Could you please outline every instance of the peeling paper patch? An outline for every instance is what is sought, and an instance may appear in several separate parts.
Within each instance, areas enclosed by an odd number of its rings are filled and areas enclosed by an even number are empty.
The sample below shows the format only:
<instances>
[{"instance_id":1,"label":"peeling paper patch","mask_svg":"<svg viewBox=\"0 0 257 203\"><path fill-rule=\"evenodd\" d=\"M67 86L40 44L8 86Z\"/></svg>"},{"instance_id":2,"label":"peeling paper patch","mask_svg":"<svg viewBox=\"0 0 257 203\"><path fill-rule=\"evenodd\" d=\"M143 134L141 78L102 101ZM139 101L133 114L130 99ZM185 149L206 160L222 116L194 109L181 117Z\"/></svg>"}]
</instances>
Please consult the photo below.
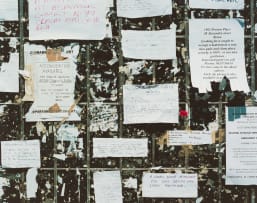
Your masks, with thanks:
<instances>
[{"instance_id":1,"label":"peeling paper patch","mask_svg":"<svg viewBox=\"0 0 257 203\"><path fill-rule=\"evenodd\" d=\"M66 59L67 59L67 57L63 57L62 54L61 50L60 48L54 49L49 48L48 50L47 48L46 55L49 62L58 61L62 61Z\"/></svg>"}]
</instances>

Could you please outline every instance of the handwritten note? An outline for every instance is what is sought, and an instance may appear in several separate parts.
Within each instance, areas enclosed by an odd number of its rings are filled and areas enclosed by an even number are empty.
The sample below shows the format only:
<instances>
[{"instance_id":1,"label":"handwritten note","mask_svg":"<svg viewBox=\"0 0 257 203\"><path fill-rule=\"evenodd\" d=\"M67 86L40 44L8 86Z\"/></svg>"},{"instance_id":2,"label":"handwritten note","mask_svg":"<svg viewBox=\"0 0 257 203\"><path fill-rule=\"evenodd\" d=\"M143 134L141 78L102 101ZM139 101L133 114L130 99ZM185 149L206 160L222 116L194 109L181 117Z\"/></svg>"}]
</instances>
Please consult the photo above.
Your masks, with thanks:
<instances>
[{"instance_id":1,"label":"handwritten note","mask_svg":"<svg viewBox=\"0 0 257 203\"><path fill-rule=\"evenodd\" d=\"M144 197L159 198L157 197L166 198L196 198L198 194L198 185L197 174L182 174L160 173L144 173L143 175L142 188L142 196Z\"/></svg>"},{"instance_id":2,"label":"handwritten note","mask_svg":"<svg viewBox=\"0 0 257 203\"><path fill-rule=\"evenodd\" d=\"M189 4L190 8L195 8L212 9L244 9L244 0L189 0Z\"/></svg>"},{"instance_id":3,"label":"handwritten note","mask_svg":"<svg viewBox=\"0 0 257 203\"><path fill-rule=\"evenodd\" d=\"M95 172L93 175L94 184L95 198L95 202L98 203L122 203L122 191L121 180L121 176L119 171L106 171L102 172Z\"/></svg>"},{"instance_id":4,"label":"handwritten note","mask_svg":"<svg viewBox=\"0 0 257 203\"><path fill-rule=\"evenodd\" d=\"M178 123L178 114L179 110L178 99L178 84L159 84L157 85L148 85L144 86L130 85L124 85L123 87L124 103L123 107L124 113L124 124L143 123Z\"/></svg>"},{"instance_id":5,"label":"handwritten note","mask_svg":"<svg viewBox=\"0 0 257 203\"><path fill-rule=\"evenodd\" d=\"M93 132L100 131L98 130L105 131L109 130L112 131L117 131L118 129L118 111L116 106L110 105L101 104L96 102L96 103L93 104L89 106L90 110L91 118L90 127L90 131Z\"/></svg>"},{"instance_id":6,"label":"handwritten note","mask_svg":"<svg viewBox=\"0 0 257 203\"><path fill-rule=\"evenodd\" d=\"M144 59L161 60L176 59L176 29L168 29L170 30L148 31L122 30L122 48L124 57L138 59Z\"/></svg>"},{"instance_id":7,"label":"handwritten note","mask_svg":"<svg viewBox=\"0 0 257 203\"><path fill-rule=\"evenodd\" d=\"M195 87L199 88L199 92L212 91L211 84L212 81L220 82L225 75L230 80L230 84L232 91L240 91L249 92L249 88L246 76L244 49L244 22L237 19L193 19L189 21L189 43L190 61L192 85Z\"/></svg>"},{"instance_id":8,"label":"handwritten note","mask_svg":"<svg viewBox=\"0 0 257 203\"><path fill-rule=\"evenodd\" d=\"M117 0L117 15L120 17L133 18L148 17L164 15L171 15L172 13L172 5L170 0L164 0L160 1L152 0Z\"/></svg>"},{"instance_id":9,"label":"handwritten note","mask_svg":"<svg viewBox=\"0 0 257 203\"><path fill-rule=\"evenodd\" d=\"M174 131L169 131L168 141L168 145L199 145L208 144L212 144L212 133L209 131L187 131L178 130Z\"/></svg>"},{"instance_id":10,"label":"handwritten note","mask_svg":"<svg viewBox=\"0 0 257 203\"><path fill-rule=\"evenodd\" d=\"M32 40L62 39L69 39L92 40L101 40L105 37L106 31L106 22L107 6L107 1L97 0L92 1L88 0L61 0L29 0L29 39Z\"/></svg>"},{"instance_id":11,"label":"handwritten note","mask_svg":"<svg viewBox=\"0 0 257 203\"><path fill-rule=\"evenodd\" d=\"M18 19L18 0L1 0L0 3L0 20L17 21Z\"/></svg>"},{"instance_id":12,"label":"handwritten note","mask_svg":"<svg viewBox=\"0 0 257 203\"><path fill-rule=\"evenodd\" d=\"M147 157L148 153L148 139L141 139L121 138L93 138L93 156L94 158L107 157Z\"/></svg>"},{"instance_id":13,"label":"handwritten note","mask_svg":"<svg viewBox=\"0 0 257 203\"><path fill-rule=\"evenodd\" d=\"M2 141L1 144L1 159L2 163L1 163L3 168L40 168L40 141L38 140L28 140L24 141Z\"/></svg>"},{"instance_id":14,"label":"handwritten note","mask_svg":"<svg viewBox=\"0 0 257 203\"><path fill-rule=\"evenodd\" d=\"M19 92L19 76L18 72L19 68L19 54L17 53L11 53L9 62L2 62L2 64L0 66L0 92Z\"/></svg>"}]
</instances>

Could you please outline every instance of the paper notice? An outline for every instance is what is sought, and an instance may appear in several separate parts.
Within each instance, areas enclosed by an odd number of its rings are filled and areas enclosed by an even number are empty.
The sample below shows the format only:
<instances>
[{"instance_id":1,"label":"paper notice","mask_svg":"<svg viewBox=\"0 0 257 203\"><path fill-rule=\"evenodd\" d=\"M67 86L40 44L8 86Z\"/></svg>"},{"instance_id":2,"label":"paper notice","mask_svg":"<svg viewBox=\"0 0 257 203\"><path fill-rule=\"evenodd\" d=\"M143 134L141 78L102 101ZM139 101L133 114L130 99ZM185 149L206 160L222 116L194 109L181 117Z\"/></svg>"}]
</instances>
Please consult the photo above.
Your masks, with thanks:
<instances>
[{"instance_id":1,"label":"paper notice","mask_svg":"<svg viewBox=\"0 0 257 203\"><path fill-rule=\"evenodd\" d=\"M199 88L199 92L212 91L211 84L212 81L220 82L225 75L230 80L230 84L232 91L240 91L249 92L249 87L247 82L245 65L244 46L244 22L238 19L193 19L189 21L189 28L190 62L192 85L195 87Z\"/></svg>"},{"instance_id":2,"label":"paper notice","mask_svg":"<svg viewBox=\"0 0 257 203\"><path fill-rule=\"evenodd\" d=\"M138 59L164 60L175 59L176 57L176 29L173 28L168 30L150 31L142 31L126 30L122 30L122 49L124 57Z\"/></svg>"},{"instance_id":3,"label":"paper notice","mask_svg":"<svg viewBox=\"0 0 257 203\"><path fill-rule=\"evenodd\" d=\"M108 5L107 6L108 1L96 0L92 1L78 0L74 1L68 0L61 0L63 1L55 0L29 0L29 40L40 40L59 39L94 40L101 40L105 38L106 32L106 17Z\"/></svg>"},{"instance_id":4,"label":"paper notice","mask_svg":"<svg viewBox=\"0 0 257 203\"><path fill-rule=\"evenodd\" d=\"M10 55L10 59L8 63L4 62L1 63L0 68L0 92L19 92L19 54L17 53L11 53Z\"/></svg>"},{"instance_id":5,"label":"paper notice","mask_svg":"<svg viewBox=\"0 0 257 203\"><path fill-rule=\"evenodd\" d=\"M20 1L16 0L1 0L0 3L0 20L11 21L18 21L18 2Z\"/></svg>"},{"instance_id":6,"label":"paper notice","mask_svg":"<svg viewBox=\"0 0 257 203\"><path fill-rule=\"evenodd\" d=\"M212 9L227 9L225 10L231 9L235 9L239 10L240 9L244 9L244 0L189 0L189 4L190 8L195 8Z\"/></svg>"},{"instance_id":7,"label":"paper notice","mask_svg":"<svg viewBox=\"0 0 257 203\"><path fill-rule=\"evenodd\" d=\"M256 148L257 150L257 107L240 107L227 107L226 110L226 185L257 185L257 163L256 159L257 153Z\"/></svg>"},{"instance_id":8,"label":"paper notice","mask_svg":"<svg viewBox=\"0 0 257 203\"><path fill-rule=\"evenodd\" d=\"M41 159L40 158L40 141L38 140L28 140L24 141L2 141L1 144L1 163L3 168L40 168Z\"/></svg>"},{"instance_id":9,"label":"paper notice","mask_svg":"<svg viewBox=\"0 0 257 203\"><path fill-rule=\"evenodd\" d=\"M93 175L94 184L95 198L95 202L98 203L122 203L122 193L121 176L119 171L105 171L103 172L95 172Z\"/></svg>"},{"instance_id":10,"label":"paper notice","mask_svg":"<svg viewBox=\"0 0 257 203\"><path fill-rule=\"evenodd\" d=\"M197 174L185 174L157 173L144 173L143 175L142 190L142 196L144 197L159 198L157 197L164 198L196 198L198 194L198 185Z\"/></svg>"},{"instance_id":11,"label":"paper notice","mask_svg":"<svg viewBox=\"0 0 257 203\"><path fill-rule=\"evenodd\" d=\"M93 138L93 156L94 158L107 157L147 157L148 153L148 139L143 138L143 139L122 138Z\"/></svg>"},{"instance_id":12,"label":"paper notice","mask_svg":"<svg viewBox=\"0 0 257 203\"><path fill-rule=\"evenodd\" d=\"M159 84L157 85L148 85L144 86L130 85L124 85L123 87L124 103L123 107L124 111L124 124L141 123L178 123L178 114L179 110L178 103L178 84Z\"/></svg>"},{"instance_id":13,"label":"paper notice","mask_svg":"<svg viewBox=\"0 0 257 203\"><path fill-rule=\"evenodd\" d=\"M152 0L117 0L117 14L119 17L134 18L151 17L156 16L167 15L171 15L172 13L172 4L171 0L164 0L160 1Z\"/></svg>"}]
</instances>

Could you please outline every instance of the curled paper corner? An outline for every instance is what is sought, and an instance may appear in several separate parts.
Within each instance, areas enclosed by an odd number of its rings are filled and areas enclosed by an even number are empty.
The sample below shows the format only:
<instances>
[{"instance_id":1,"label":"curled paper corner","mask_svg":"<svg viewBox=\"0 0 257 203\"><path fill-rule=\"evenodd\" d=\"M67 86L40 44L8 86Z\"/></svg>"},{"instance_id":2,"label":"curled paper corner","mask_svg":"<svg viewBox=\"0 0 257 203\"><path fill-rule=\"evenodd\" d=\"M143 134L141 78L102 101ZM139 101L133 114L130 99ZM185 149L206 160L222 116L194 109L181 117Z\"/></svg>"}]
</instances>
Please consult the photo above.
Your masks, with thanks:
<instances>
[{"instance_id":1,"label":"curled paper corner","mask_svg":"<svg viewBox=\"0 0 257 203\"><path fill-rule=\"evenodd\" d=\"M26 79L30 79L31 77L31 72L26 70L19 70L19 74L26 80Z\"/></svg>"},{"instance_id":2,"label":"curled paper corner","mask_svg":"<svg viewBox=\"0 0 257 203\"><path fill-rule=\"evenodd\" d=\"M201 203L203 199L203 197L200 197L196 199L196 203Z\"/></svg>"},{"instance_id":3,"label":"curled paper corner","mask_svg":"<svg viewBox=\"0 0 257 203\"><path fill-rule=\"evenodd\" d=\"M244 28L245 24L244 19L236 18L235 19L239 24L241 27L242 28Z\"/></svg>"}]
</instances>

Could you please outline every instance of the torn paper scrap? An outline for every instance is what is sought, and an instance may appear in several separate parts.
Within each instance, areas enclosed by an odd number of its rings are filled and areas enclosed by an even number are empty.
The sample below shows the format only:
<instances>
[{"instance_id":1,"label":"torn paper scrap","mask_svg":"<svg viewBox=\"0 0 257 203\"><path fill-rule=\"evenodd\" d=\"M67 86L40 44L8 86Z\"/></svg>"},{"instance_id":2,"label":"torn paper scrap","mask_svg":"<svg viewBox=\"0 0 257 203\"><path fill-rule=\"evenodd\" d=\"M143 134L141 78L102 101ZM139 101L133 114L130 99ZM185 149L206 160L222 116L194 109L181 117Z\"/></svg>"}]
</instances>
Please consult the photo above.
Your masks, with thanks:
<instances>
[{"instance_id":1,"label":"torn paper scrap","mask_svg":"<svg viewBox=\"0 0 257 203\"><path fill-rule=\"evenodd\" d=\"M29 198L36 198L36 193L38 188L38 184L36 178L38 173L37 168L32 168L28 169L26 176L26 197Z\"/></svg>"}]
</instances>

